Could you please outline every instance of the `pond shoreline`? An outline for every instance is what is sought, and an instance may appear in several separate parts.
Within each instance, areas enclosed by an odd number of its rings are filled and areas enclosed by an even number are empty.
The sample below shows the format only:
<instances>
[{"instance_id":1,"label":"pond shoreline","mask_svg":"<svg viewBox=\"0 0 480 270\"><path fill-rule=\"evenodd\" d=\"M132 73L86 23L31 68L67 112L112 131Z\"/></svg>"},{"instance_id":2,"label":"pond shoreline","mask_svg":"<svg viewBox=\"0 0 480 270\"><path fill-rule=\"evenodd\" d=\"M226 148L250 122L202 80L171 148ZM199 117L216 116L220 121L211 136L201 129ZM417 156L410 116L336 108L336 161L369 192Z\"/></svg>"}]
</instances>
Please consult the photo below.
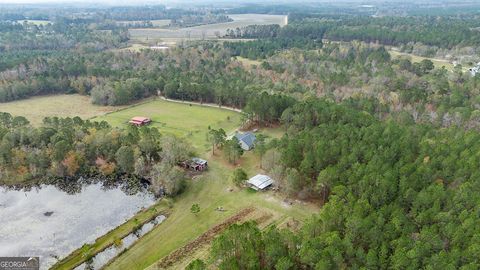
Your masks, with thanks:
<instances>
[{"instance_id":1,"label":"pond shoreline","mask_svg":"<svg viewBox=\"0 0 480 270\"><path fill-rule=\"evenodd\" d=\"M125 181L108 181L104 179L78 179L67 181L63 179L58 182L52 181L50 185L45 182L19 186L0 187L0 218L2 222L0 226L0 234L5 235L0 241L0 255L4 256L13 255L18 256L32 254L40 257L42 262L41 269L46 269L57 264L60 258L68 258L72 252L78 252L81 258L87 260L125 236L138 230L145 224L153 220L158 216L167 214L168 206L164 199L159 199L143 185L138 185L139 181L134 180L136 184L132 185ZM71 269L72 267L60 268Z\"/></svg>"},{"instance_id":2,"label":"pond shoreline","mask_svg":"<svg viewBox=\"0 0 480 270\"><path fill-rule=\"evenodd\" d=\"M114 245L117 239L122 239L156 218L161 215L168 217L169 213L168 208L164 200L160 200L153 205L145 209L140 210L137 213L124 223L114 228L96 239L92 245L86 244L83 245L66 256L49 268L52 269L73 269L93 258L98 254L104 251L108 248ZM137 222L140 217L141 221Z\"/></svg>"},{"instance_id":3,"label":"pond shoreline","mask_svg":"<svg viewBox=\"0 0 480 270\"><path fill-rule=\"evenodd\" d=\"M69 194L73 194L81 192L81 187L85 185L97 184L100 183L107 188L111 188L124 187L127 194L133 194L140 191L144 188L148 188L150 181L144 178L133 175L123 174L117 174L109 176L105 176L100 174L80 174L80 175L69 177L53 177L53 176L41 178L15 183L0 181L0 186L8 189L9 190L23 190L28 191L34 188L38 189L45 185L52 185Z\"/></svg>"}]
</instances>

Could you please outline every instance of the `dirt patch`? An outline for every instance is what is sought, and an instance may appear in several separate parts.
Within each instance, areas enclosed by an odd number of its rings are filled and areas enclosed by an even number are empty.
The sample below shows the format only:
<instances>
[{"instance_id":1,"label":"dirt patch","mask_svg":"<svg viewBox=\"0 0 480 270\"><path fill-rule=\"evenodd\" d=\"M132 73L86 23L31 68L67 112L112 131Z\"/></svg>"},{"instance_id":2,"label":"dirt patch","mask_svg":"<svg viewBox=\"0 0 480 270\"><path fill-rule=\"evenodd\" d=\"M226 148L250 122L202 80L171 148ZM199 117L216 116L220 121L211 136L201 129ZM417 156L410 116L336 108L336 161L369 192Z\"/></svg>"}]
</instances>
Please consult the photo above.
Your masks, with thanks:
<instances>
[{"instance_id":1,"label":"dirt patch","mask_svg":"<svg viewBox=\"0 0 480 270\"><path fill-rule=\"evenodd\" d=\"M223 222L215 226L191 242L184 246L176 250L165 257L156 264L159 269L164 269L179 261L187 256L203 245L208 243L212 241L215 237L217 235L222 232L226 229L231 225L240 221L245 217L251 213L255 211L255 208L251 207L242 210L233 216L227 219Z\"/></svg>"},{"instance_id":2,"label":"dirt patch","mask_svg":"<svg viewBox=\"0 0 480 270\"><path fill-rule=\"evenodd\" d=\"M271 219L274 216L271 214L265 214L253 220L259 225L262 225Z\"/></svg>"}]
</instances>

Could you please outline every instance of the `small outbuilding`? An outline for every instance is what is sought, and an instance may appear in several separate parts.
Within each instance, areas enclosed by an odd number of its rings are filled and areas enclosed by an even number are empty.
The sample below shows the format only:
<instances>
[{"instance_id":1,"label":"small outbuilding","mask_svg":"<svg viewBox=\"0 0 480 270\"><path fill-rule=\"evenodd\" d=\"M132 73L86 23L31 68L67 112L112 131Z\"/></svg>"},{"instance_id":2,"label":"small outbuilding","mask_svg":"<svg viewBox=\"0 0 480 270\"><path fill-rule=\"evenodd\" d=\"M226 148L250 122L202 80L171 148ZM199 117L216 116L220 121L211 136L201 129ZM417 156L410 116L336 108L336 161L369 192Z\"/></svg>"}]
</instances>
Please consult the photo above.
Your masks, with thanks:
<instances>
[{"instance_id":1,"label":"small outbuilding","mask_svg":"<svg viewBox=\"0 0 480 270\"><path fill-rule=\"evenodd\" d=\"M264 190L273 184L275 182L268 176L259 174L249 179L247 182L250 187L255 190Z\"/></svg>"},{"instance_id":2,"label":"small outbuilding","mask_svg":"<svg viewBox=\"0 0 480 270\"><path fill-rule=\"evenodd\" d=\"M182 165L184 167L187 169L190 169L196 171L203 171L207 169L208 167L208 161L200 158L195 157L190 160L183 162Z\"/></svg>"},{"instance_id":3,"label":"small outbuilding","mask_svg":"<svg viewBox=\"0 0 480 270\"><path fill-rule=\"evenodd\" d=\"M254 144L256 139L256 137L253 133L249 132L245 132L247 133L236 133L235 136L238 140L240 145L243 150L248 151L254 148Z\"/></svg>"},{"instance_id":4,"label":"small outbuilding","mask_svg":"<svg viewBox=\"0 0 480 270\"><path fill-rule=\"evenodd\" d=\"M140 126L149 125L147 124L151 123L151 119L146 117L136 116L137 117L133 117L129 122L131 124L136 126Z\"/></svg>"}]
</instances>

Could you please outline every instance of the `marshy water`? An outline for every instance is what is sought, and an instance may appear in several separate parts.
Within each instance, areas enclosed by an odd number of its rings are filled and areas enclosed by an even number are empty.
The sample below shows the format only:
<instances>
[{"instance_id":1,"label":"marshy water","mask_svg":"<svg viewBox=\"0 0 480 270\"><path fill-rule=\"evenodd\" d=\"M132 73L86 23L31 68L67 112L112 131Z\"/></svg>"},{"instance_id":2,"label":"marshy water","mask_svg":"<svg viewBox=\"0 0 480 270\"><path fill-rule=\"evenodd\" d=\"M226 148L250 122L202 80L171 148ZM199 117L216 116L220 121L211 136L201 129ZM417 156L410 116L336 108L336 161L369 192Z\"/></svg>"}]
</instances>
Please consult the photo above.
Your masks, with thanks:
<instances>
[{"instance_id":1,"label":"marshy water","mask_svg":"<svg viewBox=\"0 0 480 270\"><path fill-rule=\"evenodd\" d=\"M145 191L136 192L136 194L130 195L124 192L120 187L106 188L99 183L81 185L75 194L69 194L52 185L45 185L27 190L16 190L0 187L0 256L40 256L41 269L46 269L58 260L86 243L92 243L95 239L128 220L138 211L154 204L156 200L153 195Z\"/></svg>"},{"instance_id":2,"label":"marshy water","mask_svg":"<svg viewBox=\"0 0 480 270\"><path fill-rule=\"evenodd\" d=\"M74 270L100 269L119 254L126 249L130 247L141 237L153 229L157 225L163 222L167 218L163 215L159 215L153 220L143 225L141 228L121 239L121 244L118 246L112 246L99 253L91 259L92 260L82 264L75 268Z\"/></svg>"}]
</instances>

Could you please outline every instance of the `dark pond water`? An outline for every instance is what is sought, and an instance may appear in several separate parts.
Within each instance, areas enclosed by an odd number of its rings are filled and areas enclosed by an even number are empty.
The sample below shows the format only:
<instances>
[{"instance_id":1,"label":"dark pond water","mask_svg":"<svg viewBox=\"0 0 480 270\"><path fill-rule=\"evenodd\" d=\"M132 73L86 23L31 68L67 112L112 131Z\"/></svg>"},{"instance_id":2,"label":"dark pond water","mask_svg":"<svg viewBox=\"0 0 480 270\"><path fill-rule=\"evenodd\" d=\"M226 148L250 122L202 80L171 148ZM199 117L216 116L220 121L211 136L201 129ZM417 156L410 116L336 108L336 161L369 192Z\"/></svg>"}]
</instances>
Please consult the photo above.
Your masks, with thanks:
<instances>
[{"instance_id":1,"label":"dark pond water","mask_svg":"<svg viewBox=\"0 0 480 270\"><path fill-rule=\"evenodd\" d=\"M73 194L68 194L52 185L46 185L28 190L13 190L0 186L0 256L41 256L41 269L47 269L56 262L58 258L62 258L85 243L92 243L95 239L129 219L138 211L154 204L156 200L154 196L147 192L139 192L134 195L128 195L119 188L104 188L100 183L81 186L80 192Z\"/></svg>"}]
</instances>

